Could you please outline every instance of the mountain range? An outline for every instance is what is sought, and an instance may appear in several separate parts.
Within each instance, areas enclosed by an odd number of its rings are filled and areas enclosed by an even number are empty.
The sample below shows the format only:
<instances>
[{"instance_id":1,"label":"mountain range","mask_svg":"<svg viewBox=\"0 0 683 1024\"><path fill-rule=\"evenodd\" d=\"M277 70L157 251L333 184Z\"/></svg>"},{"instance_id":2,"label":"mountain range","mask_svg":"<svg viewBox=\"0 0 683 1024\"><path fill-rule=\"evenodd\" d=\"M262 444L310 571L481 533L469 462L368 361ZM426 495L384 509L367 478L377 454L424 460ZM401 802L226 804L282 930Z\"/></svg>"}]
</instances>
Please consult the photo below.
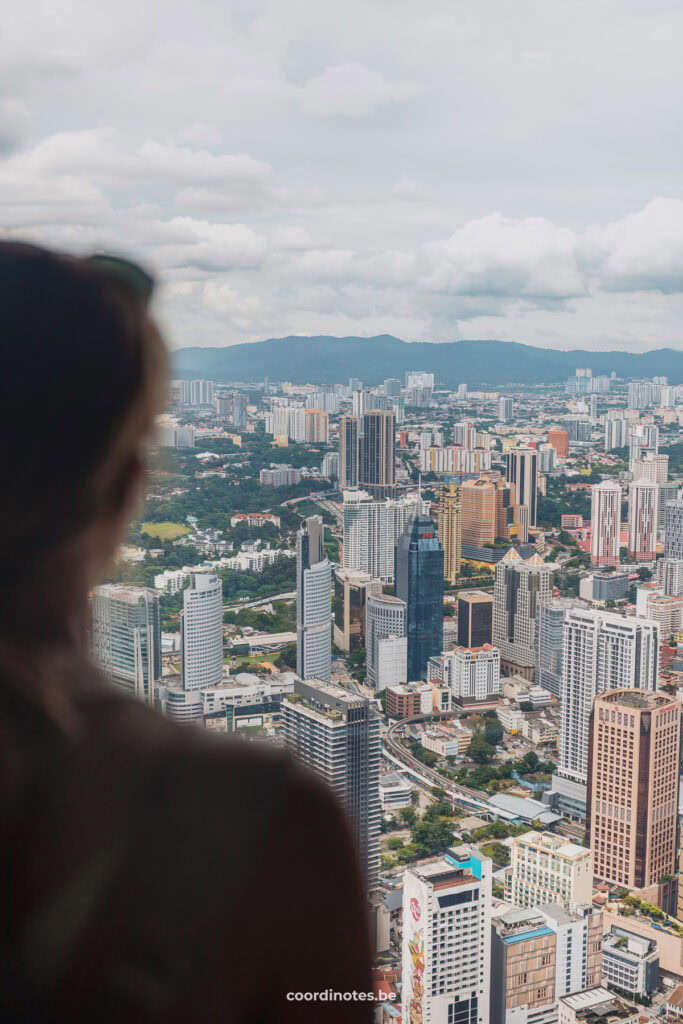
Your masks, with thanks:
<instances>
[{"instance_id":1,"label":"mountain range","mask_svg":"<svg viewBox=\"0 0 683 1024\"><path fill-rule=\"evenodd\" d=\"M551 383L562 381L573 374L577 367L590 367L595 375L616 372L619 377L637 379L662 375L672 384L683 383L683 351L660 349L638 354L617 351L603 352L580 350L563 351L494 340L465 340L447 343L405 342L388 334L369 338L304 337L295 336L214 348L187 347L173 352L173 373L176 378L203 378L217 381L254 382L264 380L319 384L342 382L355 376L368 386L380 384L386 377L403 379L406 371L421 370L434 373L436 381L450 387L465 381L469 387Z\"/></svg>"}]
</instances>

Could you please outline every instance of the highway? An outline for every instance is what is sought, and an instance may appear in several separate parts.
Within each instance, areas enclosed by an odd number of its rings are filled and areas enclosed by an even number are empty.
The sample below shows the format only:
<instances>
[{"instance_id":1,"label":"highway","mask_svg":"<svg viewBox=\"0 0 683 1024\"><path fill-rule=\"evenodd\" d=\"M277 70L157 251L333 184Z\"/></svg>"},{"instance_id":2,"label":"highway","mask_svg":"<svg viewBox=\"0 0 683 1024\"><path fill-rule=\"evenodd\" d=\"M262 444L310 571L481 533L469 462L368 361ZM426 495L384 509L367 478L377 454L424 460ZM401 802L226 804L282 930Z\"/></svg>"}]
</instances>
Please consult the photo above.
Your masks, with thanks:
<instances>
[{"instance_id":1,"label":"highway","mask_svg":"<svg viewBox=\"0 0 683 1024\"><path fill-rule=\"evenodd\" d=\"M388 728L384 738L384 752L391 755L389 759L398 762L423 780L428 779L430 785L443 789L452 801L466 802L470 807L474 805L481 809L486 807L486 800L479 791L455 784L418 760L395 738L395 733L404 726L414 723L429 721L439 721L461 712L440 712L428 714L423 714L404 719Z\"/></svg>"},{"instance_id":2,"label":"highway","mask_svg":"<svg viewBox=\"0 0 683 1024\"><path fill-rule=\"evenodd\" d=\"M279 594L256 600L223 605L223 611L238 611L244 609L253 608L268 604L277 601L290 601L296 599L296 591Z\"/></svg>"}]
</instances>

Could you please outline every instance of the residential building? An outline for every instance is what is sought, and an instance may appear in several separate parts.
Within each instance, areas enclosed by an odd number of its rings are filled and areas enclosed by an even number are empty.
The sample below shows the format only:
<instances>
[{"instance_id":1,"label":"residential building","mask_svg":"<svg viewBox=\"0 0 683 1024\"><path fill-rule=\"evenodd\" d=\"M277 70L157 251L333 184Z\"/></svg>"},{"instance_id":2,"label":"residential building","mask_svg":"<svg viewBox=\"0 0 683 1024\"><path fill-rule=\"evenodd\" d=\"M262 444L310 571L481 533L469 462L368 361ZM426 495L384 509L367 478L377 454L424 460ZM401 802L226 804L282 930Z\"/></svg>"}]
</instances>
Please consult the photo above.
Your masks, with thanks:
<instances>
[{"instance_id":1,"label":"residential building","mask_svg":"<svg viewBox=\"0 0 683 1024\"><path fill-rule=\"evenodd\" d=\"M629 930L613 924L602 943L602 966L604 983L632 999L639 997L652 995L659 983L659 954L656 942Z\"/></svg>"},{"instance_id":2,"label":"residential building","mask_svg":"<svg viewBox=\"0 0 683 1024\"><path fill-rule=\"evenodd\" d=\"M407 667L406 603L397 597L376 592L367 596L366 607L366 623L367 675L368 681L377 692L389 686L404 683L408 680Z\"/></svg>"},{"instance_id":3,"label":"residential building","mask_svg":"<svg viewBox=\"0 0 683 1024\"><path fill-rule=\"evenodd\" d=\"M380 827L379 772L381 753L379 717L369 701L337 686L319 680L295 681L294 695L287 695L282 702L282 732L286 746L295 758L324 779L344 808L350 822L359 859L369 889L376 887L379 869L379 837Z\"/></svg>"},{"instance_id":4,"label":"residential building","mask_svg":"<svg viewBox=\"0 0 683 1024\"><path fill-rule=\"evenodd\" d=\"M621 488L618 481L607 479L593 486L591 490L591 564L595 566L618 566L620 557L621 505Z\"/></svg>"},{"instance_id":5,"label":"residential building","mask_svg":"<svg viewBox=\"0 0 683 1024\"><path fill-rule=\"evenodd\" d=\"M450 687L455 703L469 708L478 704L490 704L498 699L501 691L500 678L500 651L489 643L479 647L471 648L459 646L430 660L429 674L431 678L439 679Z\"/></svg>"},{"instance_id":6,"label":"residential building","mask_svg":"<svg viewBox=\"0 0 683 1024\"><path fill-rule=\"evenodd\" d=\"M558 458L566 458L569 453L569 434L567 430L557 427L551 427L548 433L548 444L554 449Z\"/></svg>"},{"instance_id":7,"label":"residential building","mask_svg":"<svg viewBox=\"0 0 683 1024\"><path fill-rule=\"evenodd\" d=\"M452 585L457 582L460 574L461 562L462 527L460 497L460 488L451 482L447 488L442 488L439 497L437 520L437 533L443 549L444 563L444 578Z\"/></svg>"},{"instance_id":8,"label":"residential building","mask_svg":"<svg viewBox=\"0 0 683 1024\"><path fill-rule=\"evenodd\" d=\"M565 612L576 605L572 599L562 598L548 598L539 602L537 618L537 660L535 680L539 686L549 691L559 699L561 695L563 665Z\"/></svg>"},{"instance_id":9,"label":"residential building","mask_svg":"<svg viewBox=\"0 0 683 1024\"><path fill-rule=\"evenodd\" d=\"M409 679L416 680L426 677L428 661L431 657L440 654L443 648L443 593L444 587L443 566L444 554L437 535L434 522L426 515L416 515L406 526L396 543L395 594L406 604L407 670Z\"/></svg>"},{"instance_id":10,"label":"residential building","mask_svg":"<svg viewBox=\"0 0 683 1024\"><path fill-rule=\"evenodd\" d=\"M665 694L629 689L616 689L596 695L590 717L587 800L587 831L595 875L607 882L631 889L639 889L658 884L663 878L676 876L678 860L678 800L680 757L681 711L679 702ZM668 912L675 913L675 888L670 886Z\"/></svg>"},{"instance_id":11,"label":"residential building","mask_svg":"<svg viewBox=\"0 0 683 1024\"><path fill-rule=\"evenodd\" d=\"M496 567L494 591L493 626L493 642L501 650L501 663L503 668L520 674L526 678L533 679L537 657L536 652L538 603L552 596L553 566L543 562L538 554L533 555L528 561L524 561L512 547Z\"/></svg>"},{"instance_id":12,"label":"residential building","mask_svg":"<svg viewBox=\"0 0 683 1024\"><path fill-rule=\"evenodd\" d=\"M159 595L152 589L125 586L121 584L106 584L94 587L92 595L92 643L94 660L104 674L122 690L149 704L155 703L155 682L161 675L161 635Z\"/></svg>"},{"instance_id":13,"label":"residential building","mask_svg":"<svg viewBox=\"0 0 683 1024\"><path fill-rule=\"evenodd\" d=\"M683 595L683 558L673 558L665 557L658 560L656 564L658 581L664 593L668 595L675 596Z\"/></svg>"},{"instance_id":14,"label":"residential building","mask_svg":"<svg viewBox=\"0 0 683 1024\"><path fill-rule=\"evenodd\" d=\"M662 483L668 481L668 468L669 456L663 453L659 453L649 450L644 452L642 458L633 460L632 467L633 481L642 480L651 483Z\"/></svg>"},{"instance_id":15,"label":"residential building","mask_svg":"<svg viewBox=\"0 0 683 1024\"><path fill-rule=\"evenodd\" d=\"M172 595L182 591L189 574L187 570L180 569L176 570L168 569L154 576L154 589L168 595Z\"/></svg>"},{"instance_id":16,"label":"residential building","mask_svg":"<svg viewBox=\"0 0 683 1024\"><path fill-rule=\"evenodd\" d=\"M403 903L402 1011L404 1021L413 1024L423 1021L433 1024L487 1024L490 1018L491 861L471 846L450 847L443 856L408 868L404 876Z\"/></svg>"},{"instance_id":17,"label":"residential building","mask_svg":"<svg viewBox=\"0 0 683 1024\"><path fill-rule=\"evenodd\" d=\"M275 487L296 485L301 479L301 473L299 469L288 466L279 466L269 469L260 469L259 480L261 486L271 486Z\"/></svg>"},{"instance_id":18,"label":"residential building","mask_svg":"<svg viewBox=\"0 0 683 1024\"><path fill-rule=\"evenodd\" d=\"M457 618L458 642L464 647L479 647L492 642L493 608L493 595L481 590L462 590L458 592L457 611Z\"/></svg>"},{"instance_id":19,"label":"residential building","mask_svg":"<svg viewBox=\"0 0 683 1024\"><path fill-rule=\"evenodd\" d=\"M587 905L592 904L592 888L593 880L591 854L589 850L553 833L531 831L513 838L509 848L511 861L505 876L505 899L519 907L533 907L548 903Z\"/></svg>"},{"instance_id":20,"label":"residential building","mask_svg":"<svg viewBox=\"0 0 683 1024\"><path fill-rule=\"evenodd\" d=\"M668 639L683 628L683 595L676 596L663 594L657 584L658 592L649 593L645 598L643 617L658 623L660 630L660 638ZM638 588L639 592L644 588Z\"/></svg>"},{"instance_id":21,"label":"residential building","mask_svg":"<svg viewBox=\"0 0 683 1024\"><path fill-rule=\"evenodd\" d=\"M640 480L629 484L628 495L628 554L634 561L654 561L656 557L657 515L657 505L658 493L656 484Z\"/></svg>"},{"instance_id":22,"label":"residential building","mask_svg":"<svg viewBox=\"0 0 683 1024\"><path fill-rule=\"evenodd\" d=\"M344 566L348 569L360 570L385 583L393 583L395 568L395 544L407 524L414 516L422 513L428 507L416 493L399 499L373 500L367 492L360 490L343 491L343 540Z\"/></svg>"},{"instance_id":23,"label":"residential building","mask_svg":"<svg viewBox=\"0 0 683 1024\"><path fill-rule=\"evenodd\" d=\"M665 516L665 532L664 557L670 559L683 559L683 501L675 500L667 502Z\"/></svg>"},{"instance_id":24,"label":"residential building","mask_svg":"<svg viewBox=\"0 0 683 1024\"><path fill-rule=\"evenodd\" d=\"M667 480L658 483L657 487L658 495L658 504L657 531L660 536L664 536L666 525L666 507L669 501L677 501L679 496L680 486L679 482L674 480Z\"/></svg>"},{"instance_id":25,"label":"residential building","mask_svg":"<svg viewBox=\"0 0 683 1024\"><path fill-rule=\"evenodd\" d=\"M333 481L339 481L340 468L339 454L336 452L328 452L324 457L321 464L321 474Z\"/></svg>"},{"instance_id":26,"label":"residential building","mask_svg":"<svg viewBox=\"0 0 683 1024\"><path fill-rule=\"evenodd\" d=\"M359 485L377 500L395 497L395 419L394 412L374 409L364 413L361 422L359 470Z\"/></svg>"},{"instance_id":27,"label":"residential building","mask_svg":"<svg viewBox=\"0 0 683 1024\"><path fill-rule=\"evenodd\" d=\"M181 619L182 685L185 691L195 691L220 684L223 678L223 615L222 580L211 571L192 571L190 575L190 586L183 591L183 607Z\"/></svg>"},{"instance_id":28,"label":"residential building","mask_svg":"<svg viewBox=\"0 0 683 1024\"><path fill-rule=\"evenodd\" d=\"M339 431L339 473L340 487L344 489L357 487L359 480L359 465L360 451L359 444L360 430L358 416L340 416Z\"/></svg>"},{"instance_id":29,"label":"residential building","mask_svg":"<svg viewBox=\"0 0 683 1024\"><path fill-rule=\"evenodd\" d=\"M513 412L514 404L512 398L502 396L498 402L498 417L501 422L506 423L511 421L513 417Z\"/></svg>"},{"instance_id":30,"label":"residential building","mask_svg":"<svg viewBox=\"0 0 683 1024\"><path fill-rule=\"evenodd\" d=\"M320 443L327 444L329 439L329 417L327 412L315 408L305 410L305 421L304 438L307 443Z\"/></svg>"},{"instance_id":31,"label":"residential building","mask_svg":"<svg viewBox=\"0 0 683 1024\"><path fill-rule=\"evenodd\" d=\"M214 382L209 380L198 380L180 380L178 383L180 404L188 407L209 406L213 404L214 396Z\"/></svg>"},{"instance_id":32,"label":"residential building","mask_svg":"<svg viewBox=\"0 0 683 1024\"><path fill-rule=\"evenodd\" d=\"M605 422L605 434L604 445L606 453L607 452L629 446L630 425L630 421L625 418L616 419L608 418Z\"/></svg>"},{"instance_id":33,"label":"residential building","mask_svg":"<svg viewBox=\"0 0 683 1024\"><path fill-rule=\"evenodd\" d=\"M367 647L366 622L366 610L367 600L370 595L382 594L383 586L381 582L372 578L368 573L339 567L334 569L333 635L336 646L346 653Z\"/></svg>"},{"instance_id":34,"label":"residential building","mask_svg":"<svg viewBox=\"0 0 683 1024\"><path fill-rule=\"evenodd\" d=\"M529 510L529 526L535 526L537 522L537 478L538 472L537 461L538 457L535 449L513 448L505 454L507 480L514 488L515 502L520 505L525 505Z\"/></svg>"},{"instance_id":35,"label":"residential building","mask_svg":"<svg viewBox=\"0 0 683 1024\"><path fill-rule=\"evenodd\" d=\"M321 516L312 516L304 520L297 534L297 674L303 679L329 680L331 673L331 564L326 555L324 545L324 528Z\"/></svg>"}]
</instances>

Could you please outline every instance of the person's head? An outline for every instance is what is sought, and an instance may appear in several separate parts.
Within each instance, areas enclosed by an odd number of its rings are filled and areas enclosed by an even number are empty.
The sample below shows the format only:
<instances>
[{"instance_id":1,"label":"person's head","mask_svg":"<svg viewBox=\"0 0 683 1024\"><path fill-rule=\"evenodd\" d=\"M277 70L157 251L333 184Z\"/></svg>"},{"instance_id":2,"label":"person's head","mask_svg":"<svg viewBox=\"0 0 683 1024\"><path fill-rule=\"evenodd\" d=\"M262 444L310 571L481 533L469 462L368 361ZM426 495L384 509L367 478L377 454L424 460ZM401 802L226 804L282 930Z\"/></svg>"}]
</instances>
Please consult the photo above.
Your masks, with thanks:
<instances>
[{"instance_id":1,"label":"person's head","mask_svg":"<svg viewBox=\"0 0 683 1024\"><path fill-rule=\"evenodd\" d=\"M163 341L146 308L152 281L134 265L103 257L77 259L29 245L0 241L0 330L2 357L0 408L0 631L46 635L63 631L75 609L104 570L121 538L143 488L146 445L165 400L167 363Z\"/></svg>"}]
</instances>

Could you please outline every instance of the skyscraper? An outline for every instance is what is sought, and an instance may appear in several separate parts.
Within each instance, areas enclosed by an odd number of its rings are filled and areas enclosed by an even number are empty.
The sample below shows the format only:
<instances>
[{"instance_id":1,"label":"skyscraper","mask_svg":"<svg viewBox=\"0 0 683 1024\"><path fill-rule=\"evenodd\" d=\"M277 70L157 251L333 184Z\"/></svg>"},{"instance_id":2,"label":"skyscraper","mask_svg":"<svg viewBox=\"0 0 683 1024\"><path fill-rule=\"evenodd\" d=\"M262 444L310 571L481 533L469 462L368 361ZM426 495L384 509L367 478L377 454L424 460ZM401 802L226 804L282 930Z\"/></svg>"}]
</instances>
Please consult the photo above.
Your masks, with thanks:
<instances>
[{"instance_id":1,"label":"skyscraper","mask_svg":"<svg viewBox=\"0 0 683 1024\"><path fill-rule=\"evenodd\" d=\"M599 694L595 699L590 719L590 732L587 801L587 828L595 875L610 883L632 889L642 889L677 875L678 847L678 806L681 710L678 701L664 694L620 689ZM675 884L665 888L663 906L670 913L675 913Z\"/></svg>"},{"instance_id":2,"label":"skyscraper","mask_svg":"<svg viewBox=\"0 0 683 1024\"><path fill-rule=\"evenodd\" d=\"M444 855L407 869L404 876L403 901L402 999L403 1019L408 1024L489 1024L491 917L491 861L471 846L450 847Z\"/></svg>"},{"instance_id":3,"label":"skyscraper","mask_svg":"<svg viewBox=\"0 0 683 1024\"><path fill-rule=\"evenodd\" d=\"M437 522L438 526L438 536L444 551L444 578L454 585L459 579L461 564L462 523L461 517L460 490L454 483L450 483L448 488L442 488L439 497Z\"/></svg>"},{"instance_id":4,"label":"skyscraper","mask_svg":"<svg viewBox=\"0 0 683 1024\"><path fill-rule=\"evenodd\" d=\"M672 596L678 596L683 595L683 559L679 558L664 558L657 560L657 578L662 588L665 595Z\"/></svg>"},{"instance_id":5,"label":"skyscraper","mask_svg":"<svg viewBox=\"0 0 683 1024\"><path fill-rule=\"evenodd\" d=\"M399 499L373 500L366 491L344 491L343 514L343 547L345 568L359 570L368 573L374 578L390 584L394 581L395 559L395 545L407 522L414 516L423 512L427 506L416 492Z\"/></svg>"},{"instance_id":6,"label":"skyscraper","mask_svg":"<svg viewBox=\"0 0 683 1024\"><path fill-rule=\"evenodd\" d=\"M458 595L457 608L458 632L458 643L463 646L470 647L479 647L492 642L493 603L493 596L489 593L478 590L465 591L461 590Z\"/></svg>"},{"instance_id":7,"label":"skyscraper","mask_svg":"<svg viewBox=\"0 0 683 1024\"><path fill-rule=\"evenodd\" d=\"M358 487L359 477L359 417L346 415L340 417L339 434L339 476L341 489Z\"/></svg>"},{"instance_id":8,"label":"skyscraper","mask_svg":"<svg viewBox=\"0 0 683 1024\"><path fill-rule=\"evenodd\" d=\"M513 416L513 399L508 397L501 396L498 403L498 417L501 422L506 423L512 420Z\"/></svg>"},{"instance_id":9,"label":"skyscraper","mask_svg":"<svg viewBox=\"0 0 683 1024\"><path fill-rule=\"evenodd\" d=\"M359 474L359 485L377 500L395 496L395 418L393 412L376 409L363 413L361 424Z\"/></svg>"},{"instance_id":10,"label":"skyscraper","mask_svg":"<svg viewBox=\"0 0 683 1024\"><path fill-rule=\"evenodd\" d=\"M535 673L538 603L552 597L553 565L544 563L536 553L526 562L512 547L496 567L494 590L493 629L493 642L501 651L502 668L510 670L532 680Z\"/></svg>"},{"instance_id":11,"label":"skyscraper","mask_svg":"<svg viewBox=\"0 0 683 1024\"><path fill-rule=\"evenodd\" d=\"M193 691L220 684L223 677L223 620L222 581L211 571L201 572L191 572L190 585L183 593L183 608L181 619L182 682L184 691Z\"/></svg>"},{"instance_id":12,"label":"skyscraper","mask_svg":"<svg viewBox=\"0 0 683 1024\"><path fill-rule=\"evenodd\" d=\"M406 605L404 601L394 596L375 593L367 597L367 670L368 680L375 690L384 689L386 685L407 682L407 676ZM390 639L402 642L383 645L381 641ZM389 678L390 674L396 678Z\"/></svg>"},{"instance_id":13,"label":"skyscraper","mask_svg":"<svg viewBox=\"0 0 683 1024\"><path fill-rule=\"evenodd\" d=\"M537 453L535 449L527 448L517 448L509 450L505 455L506 465L506 477L509 483L514 486L516 504L525 505L529 508L529 525L533 527L537 522Z\"/></svg>"},{"instance_id":14,"label":"skyscraper","mask_svg":"<svg viewBox=\"0 0 683 1024\"><path fill-rule=\"evenodd\" d=\"M558 458L566 458L569 453L569 433L565 429L557 427L550 427L548 434L548 443L555 451Z\"/></svg>"},{"instance_id":15,"label":"skyscraper","mask_svg":"<svg viewBox=\"0 0 683 1024\"><path fill-rule=\"evenodd\" d=\"M284 697L281 709L282 730L286 746L296 759L320 776L327 782L344 808L350 821L358 855L369 888L376 886L379 869L379 838L381 814L379 795L379 772L381 753L379 718L368 700L334 685L316 680L296 682L294 695Z\"/></svg>"},{"instance_id":16,"label":"skyscraper","mask_svg":"<svg viewBox=\"0 0 683 1024\"><path fill-rule=\"evenodd\" d=\"M576 608L568 610L565 615L561 715L560 753L558 773L553 777L553 792L558 793L560 806L567 798L567 812L581 818L585 812L585 790L588 768L589 718L594 697L606 691L625 688L653 691L657 688L659 653L659 624L646 619L627 618L611 612Z\"/></svg>"},{"instance_id":17,"label":"skyscraper","mask_svg":"<svg viewBox=\"0 0 683 1024\"><path fill-rule=\"evenodd\" d=\"M368 646L366 629L368 597L373 594L382 594L383 586L380 581L371 577L368 573L342 567L337 567L334 571L333 635L336 646L348 653Z\"/></svg>"},{"instance_id":18,"label":"skyscraper","mask_svg":"<svg viewBox=\"0 0 683 1024\"><path fill-rule=\"evenodd\" d=\"M304 520L297 534L297 674L303 679L329 680L331 672L331 565L326 555L324 545L324 528L321 516L313 516Z\"/></svg>"},{"instance_id":19,"label":"skyscraper","mask_svg":"<svg viewBox=\"0 0 683 1024\"><path fill-rule=\"evenodd\" d=\"M605 436L604 445L607 452L624 447L629 446L630 421L625 418L620 419L607 419L605 422Z\"/></svg>"},{"instance_id":20,"label":"skyscraper","mask_svg":"<svg viewBox=\"0 0 683 1024\"><path fill-rule=\"evenodd\" d=\"M656 484L640 480L629 484L628 501L628 554L634 561L654 561L656 557L657 513L657 505L658 493Z\"/></svg>"},{"instance_id":21,"label":"skyscraper","mask_svg":"<svg viewBox=\"0 0 683 1024\"><path fill-rule=\"evenodd\" d=\"M538 655L536 675L536 683L551 692L559 699L561 695L564 648L564 627L565 611L575 606L575 601L567 598L549 598L539 602L537 621L537 641Z\"/></svg>"},{"instance_id":22,"label":"skyscraper","mask_svg":"<svg viewBox=\"0 0 683 1024\"><path fill-rule=\"evenodd\" d=\"M597 566L610 565L614 566L619 565L621 520L621 487L617 481L607 479L593 486L591 492L591 564Z\"/></svg>"},{"instance_id":23,"label":"skyscraper","mask_svg":"<svg viewBox=\"0 0 683 1024\"><path fill-rule=\"evenodd\" d=\"M109 584L94 587L92 599L93 648L94 659L104 673L121 689L150 704L155 702L155 682L161 675L161 639L159 595L153 590L147 588L127 587L120 584Z\"/></svg>"},{"instance_id":24,"label":"skyscraper","mask_svg":"<svg viewBox=\"0 0 683 1024\"><path fill-rule=\"evenodd\" d=\"M683 501L675 500L667 502L665 516L665 533L664 558L683 559Z\"/></svg>"},{"instance_id":25,"label":"skyscraper","mask_svg":"<svg viewBox=\"0 0 683 1024\"><path fill-rule=\"evenodd\" d=\"M396 544L395 595L406 603L408 677L411 681L426 678L427 668L430 657L441 653L443 645L443 599L444 581L443 576L444 554L435 529L435 523L426 515L417 515L408 523Z\"/></svg>"}]
</instances>

